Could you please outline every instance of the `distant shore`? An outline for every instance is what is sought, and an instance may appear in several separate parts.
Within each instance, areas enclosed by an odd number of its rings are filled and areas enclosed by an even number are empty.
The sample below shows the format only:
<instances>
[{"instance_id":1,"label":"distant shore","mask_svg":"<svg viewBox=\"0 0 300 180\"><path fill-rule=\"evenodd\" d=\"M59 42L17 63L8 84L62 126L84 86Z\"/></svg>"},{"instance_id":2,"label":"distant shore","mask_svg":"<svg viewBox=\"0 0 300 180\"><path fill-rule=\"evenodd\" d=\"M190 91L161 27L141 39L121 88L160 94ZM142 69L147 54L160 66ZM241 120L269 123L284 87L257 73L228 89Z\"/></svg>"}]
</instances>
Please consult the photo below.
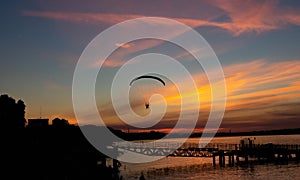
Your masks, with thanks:
<instances>
[{"instance_id":1,"label":"distant shore","mask_svg":"<svg viewBox=\"0 0 300 180\"><path fill-rule=\"evenodd\" d=\"M211 134L211 136L216 137L224 137L243 136L254 136L273 135L287 135L300 134L300 128L296 128L294 129L288 129L268 130L257 131L241 132L219 132L215 135ZM157 132L159 131L142 132L126 133L118 130L113 132L121 138L127 140L150 140L159 139L164 137L168 134L167 133ZM188 137L194 138L192 137L201 137L203 133L193 133L193 134ZM184 136L184 134L177 134L171 137L177 138L178 137L179 138Z\"/></svg>"},{"instance_id":2,"label":"distant shore","mask_svg":"<svg viewBox=\"0 0 300 180\"><path fill-rule=\"evenodd\" d=\"M214 136L217 137L222 137L239 136L254 136L271 135L285 135L300 134L300 128L296 128L294 129L287 129L269 130L256 131L242 132L219 132ZM202 133L195 133L190 136L192 137L201 137Z\"/></svg>"}]
</instances>

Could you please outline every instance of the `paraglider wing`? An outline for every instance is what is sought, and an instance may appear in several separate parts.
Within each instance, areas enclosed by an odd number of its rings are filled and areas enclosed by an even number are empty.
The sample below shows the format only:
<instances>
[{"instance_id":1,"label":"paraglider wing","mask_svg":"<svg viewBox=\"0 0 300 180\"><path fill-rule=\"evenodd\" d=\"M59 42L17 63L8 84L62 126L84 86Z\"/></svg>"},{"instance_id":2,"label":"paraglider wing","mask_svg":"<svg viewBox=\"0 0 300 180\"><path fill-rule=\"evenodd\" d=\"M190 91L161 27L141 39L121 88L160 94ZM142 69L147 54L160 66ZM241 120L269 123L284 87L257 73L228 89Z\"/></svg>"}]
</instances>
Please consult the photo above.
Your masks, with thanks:
<instances>
[{"instance_id":1,"label":"paraglider wing","mask_svg":"<svg viewBox=\"0 0 300 180\"><path fill-rule=\"evenodd\" d=\"M143 75L141 76L140 76L134 79L130 82L130 85L132 85L136 80L148 78L154 79L160 81L165 87L165 82L160 78L155 76L149 75Z\"/></svg>"}]
</instances>

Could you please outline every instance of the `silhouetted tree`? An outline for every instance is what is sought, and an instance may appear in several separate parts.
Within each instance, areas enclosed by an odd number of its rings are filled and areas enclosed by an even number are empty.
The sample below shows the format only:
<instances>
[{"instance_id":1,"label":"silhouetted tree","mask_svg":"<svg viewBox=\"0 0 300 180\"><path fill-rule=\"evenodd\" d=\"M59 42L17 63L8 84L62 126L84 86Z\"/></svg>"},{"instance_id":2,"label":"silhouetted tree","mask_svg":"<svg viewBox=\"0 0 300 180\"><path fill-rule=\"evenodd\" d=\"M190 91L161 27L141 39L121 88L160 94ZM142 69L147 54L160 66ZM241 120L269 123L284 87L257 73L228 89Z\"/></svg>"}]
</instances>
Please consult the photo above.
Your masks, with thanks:
<instances>
[{"instance_id":1,"label":"silhouetted tree","mask_svg":"<svg viewBox=\"0 0 300 180\"><path fill-rule=\"evenodd\" d=\"M69 126L69 124L68 120L64 119L61 119L56 117L56 118L52 120L52 126L57 127L65 127Z\"/></svg>"},{"instance_id":2,"label":"silhouetted tree","mask_svg":"<svg viewBox=\"0 0 300 180\"><path fill-rule=\"evenodd\" d=\"M10 97L6 94L0 96L0 122L2 127L11 128L16 128L25 127L26 122L25 115L25 104L22 100L18 100L17 103L14 98Z\"/></svg>"}]
</instances>

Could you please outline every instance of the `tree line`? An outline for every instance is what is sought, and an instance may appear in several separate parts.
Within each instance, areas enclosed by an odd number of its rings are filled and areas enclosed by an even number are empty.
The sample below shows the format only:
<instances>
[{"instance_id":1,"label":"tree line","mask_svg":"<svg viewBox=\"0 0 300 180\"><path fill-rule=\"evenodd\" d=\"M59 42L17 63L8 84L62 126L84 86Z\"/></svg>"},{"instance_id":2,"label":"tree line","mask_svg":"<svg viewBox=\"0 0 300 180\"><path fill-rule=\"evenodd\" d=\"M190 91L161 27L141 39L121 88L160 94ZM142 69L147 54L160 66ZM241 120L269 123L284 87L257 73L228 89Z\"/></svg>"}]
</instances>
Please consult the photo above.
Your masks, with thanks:
<instances>
[{"instance_id":1,"label":"tree line","mask_svg":"<svg viewBox=\"0 0 300 180\"><path fill-rule=\"evenodd\" d=\"M25 113L25 106L26 108L24 101L20 100L16 101L15 99L11 97L6 94L4 94L0 96L0 116L1 126L8 128L24 128L26 124Z\"/></svg>"}]
</instances>

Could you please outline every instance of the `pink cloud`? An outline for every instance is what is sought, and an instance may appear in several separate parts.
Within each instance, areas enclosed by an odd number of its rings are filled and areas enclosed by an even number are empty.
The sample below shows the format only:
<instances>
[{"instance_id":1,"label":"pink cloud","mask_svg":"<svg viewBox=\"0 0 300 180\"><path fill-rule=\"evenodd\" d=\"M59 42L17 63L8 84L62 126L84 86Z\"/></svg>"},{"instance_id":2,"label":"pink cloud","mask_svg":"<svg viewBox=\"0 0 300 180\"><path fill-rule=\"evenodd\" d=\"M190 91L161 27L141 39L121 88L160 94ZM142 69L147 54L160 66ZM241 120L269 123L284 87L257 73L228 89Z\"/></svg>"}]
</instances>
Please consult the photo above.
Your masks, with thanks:
<instances>
[{"instance_id":1,"label":"pink cloud","mask_svg":"<svg viewBox=\"0 0 300 180\"><path fill-rule=\"evenodd\" d=\"M192 27L209 26L217 27L225 30L236 36L249 32L254 32L259 33L283 28L290 24L295 25L300 25L300 10L292 7L279 7L277 1L225 1L214 0L206 2L213 8L209 8L210 13L212 18L207 18L207 16L198 18L188 18L176 17L172 11L168 12L166 18L170 18L186 24ZM23 15L37 17L68 21L80 23L98 24L100 23L115 24L130 19L135 18L146 17L142 14L120 14L88 13L66 12L55 12L47 11L43 12L39 11L22 11ZM214 20L219 17L228 17L222 22ZM156 16L154 12L152 16Z\"/></svg>"},{"instance_id":2,"label":"pink cloud","mask_svg":"<svg viewBox=\"0 0 300 180\"><path fill-rule=\"evenodd\" d=\"M128 48L132 46L128 43L124 44L125 43L117 43L116 45L117 47Z\"/></svg>"},{"instance_id":3,"label":"pink cloud","mask_svg":"<svg viewBox=\"0 0 300 180\"><path fill-rule=\"evenodd\" d=\"M107 67L117 67L121 66L125 63L126 63L125 61L112 59L108 59L104 61L102 65L101 62L102 62L101 60L94 62L96 63L90 64L91 69L92 68L99 68L100 66Z\"/></svg>"},{"instance_id":4,"label":"pink cloud","mask_svg":"<svg viewBox=\"0 0 300 180\"><path fill-rule=\"evenodd\" d=\"M233 1L225 1L215 0L210 2L211 4L219 8L224 11L224 15L229 16L229 21L224 23L215 23L215 26L226 29L234 35L239 35L245 32L251 32L251 31L259 33L271 30L284 28L287 25L292 24L296 25L300 25L300 14L298 9L279 7L276 1L273 0L269 1L248 1L250 0L240 1L237 0Z\"/></svg>"}]
</instances>

